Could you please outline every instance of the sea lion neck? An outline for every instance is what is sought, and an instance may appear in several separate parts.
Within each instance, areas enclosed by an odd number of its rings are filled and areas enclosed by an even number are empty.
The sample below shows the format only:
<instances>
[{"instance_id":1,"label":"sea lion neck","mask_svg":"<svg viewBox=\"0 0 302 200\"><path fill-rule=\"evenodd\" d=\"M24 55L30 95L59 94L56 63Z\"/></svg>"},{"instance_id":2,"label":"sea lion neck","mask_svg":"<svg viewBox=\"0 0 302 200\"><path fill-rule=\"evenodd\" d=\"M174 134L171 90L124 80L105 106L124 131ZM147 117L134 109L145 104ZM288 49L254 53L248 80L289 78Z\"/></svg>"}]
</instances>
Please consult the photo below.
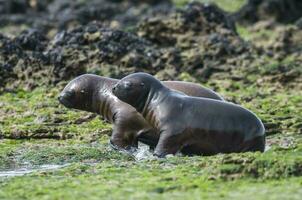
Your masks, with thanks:
<instances>
[{"instance_id":1,"label":"sea lion neck","mask_svg":"<svg viewBox=\"0 0 302 200\"><path fill-rule=\"evenodd\" d=\"M112 110L114 102L116 102L116 97L112 94L112 90L113 86L119 81L117 79L113 79L104 77L99 77L99 78L95 84L95 90L93 94L93 99L98 99L98 101L94 101L92 102L93 112L94 112L100 115L105 119L109 121L112 121L112 114L113 116Z\"/></svg>"},{"instance_id":2,"label":"sea lion neck","mask_svg":"<svg viewBox=\"0 0 302 200\"><path fill-rule=\"evenodd\" d=\"M167 95L170 91L171 90L165 87L166 86L160 85L162 86L151 87L150 92L149 90L148 96L145 102L143 108L138 112L141 112L144 117L148 112L148 111L152 110L164 100L168 95Z\"/></svg>"},{"instance_id":3,"label":"sea lion neck","mask_svg":"<svg viewBox=\"0 0 302 200\"><path fill-rule=\"evenodd\" d=\"M95 79L94 83L96 88L96 90L100 93L111 93L111 91L113 87L118 81L117 79L110 78L99 76Z\"/></svg>"},{"instance_id":4,"label":"sea lion neck","mask_svg":"<svg viewBox=\"0 0 302 200\"><path fill-rule=\"evenodd\" d=\"M150 102L148 103L153 103L151 104L156 105L162 102L168 95L168 93L172 92L171 91L171 90L167 88L162 85L162 87L158 87L154 88L151 89L149 94L151 98L150 97Z\"/></svg>"}]
</instances>

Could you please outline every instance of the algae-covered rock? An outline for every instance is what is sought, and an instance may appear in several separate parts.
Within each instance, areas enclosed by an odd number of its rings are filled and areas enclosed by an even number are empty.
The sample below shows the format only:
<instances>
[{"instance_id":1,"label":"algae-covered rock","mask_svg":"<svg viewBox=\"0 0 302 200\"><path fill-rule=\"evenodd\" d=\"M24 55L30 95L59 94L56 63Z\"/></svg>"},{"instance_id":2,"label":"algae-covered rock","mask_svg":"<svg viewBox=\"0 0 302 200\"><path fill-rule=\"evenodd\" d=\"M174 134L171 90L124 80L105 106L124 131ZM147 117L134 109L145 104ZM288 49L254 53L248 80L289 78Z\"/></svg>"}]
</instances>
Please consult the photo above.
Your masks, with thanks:
<instances>
[{"instance_id":1,"label":"algae-covered rock","mask_svg":"<svg viewBox=\"0 0 302 200\"><path fill-rule=\"evenodd\" d=\"M138 29L138 34L143 37L147 38L148 40L152 41L161 46L168 46L177 45L184 40L188 40L188 42L198 36L209 35L213 33L217 33L230 32L230 34L236 35L236 30L234 24L227 16L225 12L213 4L203 4L195 2L188 4L186 8L178 10L178 11L171 13L164 18L160 17L150 18L143 21L139 24ZM188 37L189 33L192 37Z\"/></svg>"},{"instance_id":2,"label":"algae-covered rock","mask_svg":"<svg viewBox=\"0 0 302 200\"><path fill-rule=\"evenodd\" d=\"M179 59L181 68L177 68L177 71L184 72L189 72L202 79L208 79L213 72L218 71L223 71L228 70L229 66L221 66L229 64L236 66L241 65L242 58L238 60L238 56L245 56L245 59L249 57L249 53L252 49L252 46L243 41L238 35L233 22L229 19L227 14L215 5L211 4L204 4L193 2L183 9L172 13L163 18L157 17L148 19L140 23L138 27L138 35L152 41L161 48L173 48L180 52Z\"/></svg>"},{"instance_id":3,"label":"algae-covered rock","mask_svg":"<svg viewBox=\"0 0 302 200\"><path fill-rule=\"evenodd\" d=\"M269 20L267 19L274 20L275 22L288 23L293 23L299 19L302 15L302 2L299 0L248 0L246 4L238 11L234 14L235 20L242 22L249 22L253 23L262 20Z\"/></svg>"},{"instance_id":4,"label":"algae-covered rock","mask_svg":"<svg viewBox=\"0 0 302 200\"><path fill-rule=\"evenodd\" d=\"M159 56L153 45L148 41L139 37L134 34L118 30L103 27L97 24L91 24L86 26L82 26L67 32L58 33L55 38L51 42L51 44L48 48L47 55L51 55L51 59L55 64L54 72L60 77L60 71L64 71L66 67L76 65L79 67L84 66L87 71L114 77L120 77L124 74L135 71L140 71L144 70L151 73L156 70L157 64L155 61ZM72 59L71 59L72 56L76 56ZM56 64L58 62L61 64Z\"/></svg>"},{"instance_id":5,"label":"algae-covered rock","mask_svg":"<svg viewBox=\"0 0 302 200\"><path fill-rule=\"evenodd\" d=\"M23 55L22 49L14 42L8 38L1 34L0 35L0 87L4 87L5 86L7 81L10 81L7 79L14 79L15 77L14 72L13 74L13 69L17 62L18 57L22 57Z\"/></svg>"},{"instance_id":6,"label":"algae-covered rock","mask_svg":"<svg viewBox=\"0 0 302 200\"><path fill-rule=\"evenodd\" d=\"M130 73L138 71L144 71L155 75L161 79L179 79L182 73L190 73L195 79L205 81L211 78L213 74L227 73L230 79L246 80L246 74L250 73L248 69L253 69L263 64L267 64L266 57L281 61L287 59L289 53L295 58L301 59L301 31L297 28L289 28L275 31L276 37L271 37L263 42L254 39L254 45L243 40L237 33L235 26L228 14L213 4L205 4L194 2L189 4L184 8L176 10L171 10L163 17L152 16L146 15L132 32L108 27L108 24L96 22L85 25L79 25L69 30L60 31L52 37L44 30L29 29L22 32L14 38L1 37L1 45L5 47L0 52L0 56L2 65L1 70L2 87L8 85L13 88L26 83L26 88L32 88L38 85L56 84L63 80L68 80L83 73L88 72L118 78ZM300 77L299 73L289 71L285 78ZM278 82L287 83L281 78L273 79ZM256 25L251 32L260 32ZM86 6L91 5L87 2Z\"/></svg>"},{"instance_id":7,"label":"algae-covered rock","mask_svg":"<svg viewBox=\"0 0 302 200\"><path fill-rule=\"evenodd\" d=\"M23 32L18 36L12 39L4 36L0 36L0 44L1 48L0 53L0 72L1 86L4 87L11 88L23 86L30 89L38 85L42 85L49 84L53 83L56 76L54 71L55 61L52 61L50 55L46 54L42 51L47 47L48 41L45 35L36 30L28 30ZM81 67L73 69L73 75L77 75L84 72ZM71 78L71 76L64 75L66 76L62 78Z\"/></svg>"},{"instance_id":8,"label":"algae-covered rock","mask_svg":"<svg viewBox=\"0 0 302 200\"><path fill-rule=\"evenodd\" d=\"M135 25L140 19L148 15L163 14L174 8L172 4L169 0L149 0L143 1L121 0L85 0L87 1L77 0L73 1L67 0L42 0L37 1L27 0L21 0L15 1L4 1L4 3L0 2L0 11L3 10L6 15L0 15L0 24L4 26L12 24L25 24L32 27L43 29L48 31L54 28L62 30L81 25L86 25L91 22L96 20L113 27L126 27Z\"/></svg>"},{"instance_id":9,"label":"algae-covered rock","mask_svg":"<svg viewBox=\"0 0 302 200\"><path fill-rule=\"evenodd\" d=\"M24 31L22 33L15 38L15 42L24 50L38 51L42 51L45 49L48 42L48 40L45 34L43 34L40 30L36 29L28 29Z\"/></svg>"}]
</instances>

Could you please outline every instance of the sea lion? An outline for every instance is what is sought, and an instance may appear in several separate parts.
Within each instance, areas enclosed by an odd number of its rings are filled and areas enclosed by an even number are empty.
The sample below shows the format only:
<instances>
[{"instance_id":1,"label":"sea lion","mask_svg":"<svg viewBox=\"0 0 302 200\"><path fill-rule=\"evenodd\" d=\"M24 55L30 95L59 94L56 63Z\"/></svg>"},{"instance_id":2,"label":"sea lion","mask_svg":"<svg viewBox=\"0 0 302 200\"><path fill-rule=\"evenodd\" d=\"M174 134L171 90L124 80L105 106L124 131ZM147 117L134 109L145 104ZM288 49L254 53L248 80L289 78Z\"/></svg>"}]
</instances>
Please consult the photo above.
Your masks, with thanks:
<instances>
[{"instance_id":1,"label":"sea lion","mask_svg":"<svg viewBox=\"0 0 302 200\"><path fill-rule=\"evenodd\" d=\"M113 87L119 80L90 74L84 74L70 81L60 94L58 100L66 107L96 113L100 115L105 119L113 124L113 132L110 140L116 147L123 148L130 146L136 146L136 141L138 140L151 146L155 147L158 140L158 134L156 134L152 128L136 110L131 106L121 101L114 96L111 91ZM204 97L215 99L223 101L223 98L213 91L209 89L193 83L174 81L164 81L163 83L170 88L178 89L188 95Z\"/></svg>"},{"instance_id":2,"label":"sea lion","mask_svg":"<svg viewBox=\"0 0 302 200\"><path fill-rule=\"evenodd\" d=\"M181 150L186 154L211 155L219 153L226 153L252 151L264 151L265 145L265 130L263 125L259 118L252 112L238 105L231 103L200 97L191 97L165 87L162 83L149 74L143 73L134 73L123 78L113 87L113 94L117 96L120 100L133 106L159 134L159 140L154 152L156 156L163 157L168 154L174 154Z\"/></svg>"},{"instance_id":3,"label":"sea lion","mask_svg":"<svg viewBox=\"0 0 302 200\"><path fill-rule=\"evenodd\" d=\"M156 134L152 128L136 110L131 106L121 101L112 94L112 88L119 80L90 74L84 74L70 81L60 94L58 100L66 107L96 113L100 115L105 119L113 124L113 130L110 141L114 145L119 148L125 148L129 146L136 146L137 140L154 147L157 143L158 139L158 134ZM174 81L165 81L164 84L170 88L179 90L189 95L211 98L223 101L223 98L213 91L209 89L196 84L186 82Z\"/></svg>"}]
</instances>

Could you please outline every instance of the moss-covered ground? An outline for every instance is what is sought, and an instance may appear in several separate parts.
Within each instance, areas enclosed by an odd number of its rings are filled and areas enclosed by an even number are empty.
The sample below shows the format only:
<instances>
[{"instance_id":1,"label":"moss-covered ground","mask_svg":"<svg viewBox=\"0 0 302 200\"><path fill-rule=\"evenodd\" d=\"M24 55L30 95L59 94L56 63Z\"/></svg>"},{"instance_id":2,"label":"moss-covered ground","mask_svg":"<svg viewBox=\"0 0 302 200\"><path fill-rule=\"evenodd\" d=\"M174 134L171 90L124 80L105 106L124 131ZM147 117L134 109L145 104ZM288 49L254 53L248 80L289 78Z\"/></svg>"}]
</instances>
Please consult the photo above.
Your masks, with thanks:
<instances>
[{"instance_id":1,"label":"moss-covered ground","mask_svg":"<svg viewBox=\"0 0 302 200\"><path fill-rule=\"evenodd\" d=\"M33 173L16 177L0 177L0 199L26 199L31 200L40 199L176 199L301 199L302 193L302 114L301 65L291 57L278 61L268 59L248 69L233 70L232 73L225 72L217 73L206 82L201 82L221 94L228 100L240 104L256 113L265 124L267 136L267 151L263 153L249 153L218 155L209 157L196 156L192 157L175 156L164 159L156 159L137 161L132 157L124 153L118 152L110 148L108 141L111 130L111 125L101 120L98 116L85 112L67 109L58 103L56 98L62 86L41 87L29 92L21 89L13 92L6 92L0 95L0 171L16 169L23 166L37 166L47 164L70 164L60 169ZM215 1L223 6L228 10L236 10L242 1L234 1L231 5L228 0ZM301 74L288 82L286 76L278 73L283 70L290 72ZM248 39L254 38L244 27L240 27L239 32L243 38ZM193 78L188 74L183 73L179 76L184 80L200 81ZM187 1L177 1L179 7Z\"/></svg>"},{"instance_id":2,"label":"moss-covered ground","mask_svg":"<svg viewBox=\"0 0 302 200\"><path fill-rule=\"evenodd\" d=\"M214 3L221 7L225 10L230 12L238 10L243 4L244 2L244 0L196 0L203 3ZM174 4L180 7L185 5L191 1L189 0L173 0Z\"/></svg>"},{"instance_id":3,"label":"moss-covered ground","mask_svg":"<svg viewBox=\"0 0 302 200\"><path fill-rule=\"evenodd\" d=\"M60 88L38 88L31 92L20 91L12 93L7 92L0 96L1 108L1 137L5 139L0 140L0 170L6 170L20 166L26 163L32 165L71 163L67 167L56 170L35 173L19 177L9 178L0 178L0 199L98 199L103 198L122 199L126 198L133 199L173 198L178 199L243 199L300 199L302 192L302 139L301 135L302 121L302 92L286 85L279 87L279 82L265 81L273 75L266 73L266 69L272 73L273 64L268 62L267 66L262 66L260 71L255 68L255 73L239 71L237 75L248 77L244 80L233 80L222 74L217 74L215 78L209 80L206 84L219 92L228 100L239 103L255 112L263 121L267 129L267 142L269 149L264 153L251 153L220 155L208 157L185 157L177 156L161 160L151 160L137 161L130 156L111 149L108 142L111 126L95 116L85 112L66 109L57 102L56 98ZM183 79L190 79L189 74L182 74ZM289 67L296 68L291 63L287 63ZM261 88L257 80L261 82Z\"/></svg>"}]
</instances>

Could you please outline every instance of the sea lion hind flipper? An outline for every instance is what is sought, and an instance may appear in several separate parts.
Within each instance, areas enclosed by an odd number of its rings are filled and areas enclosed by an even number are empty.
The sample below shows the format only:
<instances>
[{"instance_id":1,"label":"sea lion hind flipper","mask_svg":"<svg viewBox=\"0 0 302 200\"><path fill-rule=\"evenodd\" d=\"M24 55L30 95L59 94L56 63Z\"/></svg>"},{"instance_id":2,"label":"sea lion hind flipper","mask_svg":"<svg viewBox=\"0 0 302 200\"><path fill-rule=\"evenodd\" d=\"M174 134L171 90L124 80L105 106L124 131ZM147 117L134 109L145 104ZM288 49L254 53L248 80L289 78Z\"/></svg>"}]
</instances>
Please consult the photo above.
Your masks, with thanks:
<instances>
[{"instance_id":1,"label":"sea lion hind flipper","mask_svg":"<svg viewBox=\"0 0 302 200\"><path fill-rule=\"evenodd\" d=\"M249 152L247 151L255 152L257 151L264 152L265 148L265 136L259 136L255 138L246 142L241 145L241 150L240 148L239 152Z\"/></svg>"}]
</instances>

